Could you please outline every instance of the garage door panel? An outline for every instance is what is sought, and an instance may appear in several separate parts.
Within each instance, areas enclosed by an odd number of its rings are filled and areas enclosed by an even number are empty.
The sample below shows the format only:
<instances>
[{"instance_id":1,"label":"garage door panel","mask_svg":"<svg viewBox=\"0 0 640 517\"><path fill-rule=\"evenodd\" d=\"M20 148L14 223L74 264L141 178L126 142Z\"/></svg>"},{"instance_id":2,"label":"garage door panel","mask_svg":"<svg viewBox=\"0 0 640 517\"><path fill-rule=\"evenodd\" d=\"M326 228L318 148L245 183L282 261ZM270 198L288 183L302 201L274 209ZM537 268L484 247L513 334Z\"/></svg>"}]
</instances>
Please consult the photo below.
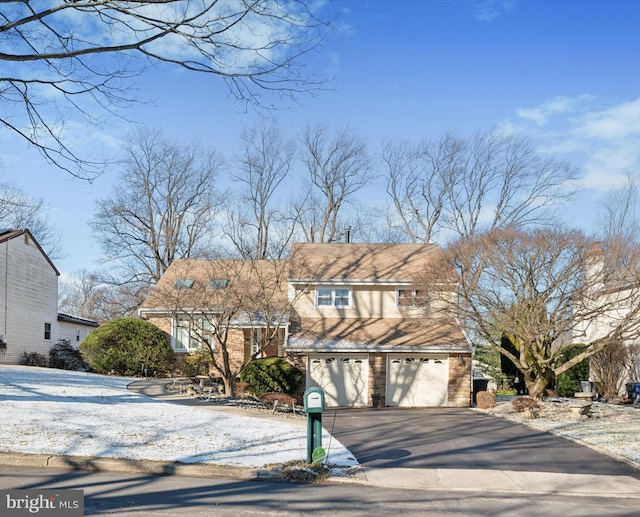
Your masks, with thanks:
<instances>
[{"instance_id":1,"label":"garage door panel","mask_svg":"<svg viewBox=\"0 0 640 517\"><path fill-rule=\"evenodd\" d=\"M368 406L368 356L364 354L323 354L309 356L308 380L308 387L320 387L325 393L325 401L328 406L349 407Z\"/></svg>"},{"instance_id":2,"label":"garage door panel","mask_svg":"<svg viewBox=\"0 0 640 517\"><path fill-rule=\"evenodd\" d=\"M405 407L437 407L446 406L448 401L448 357L444 355L428 355L390 354L388 362L387 377L387 405Z\"/></svg>"}]
</instances>

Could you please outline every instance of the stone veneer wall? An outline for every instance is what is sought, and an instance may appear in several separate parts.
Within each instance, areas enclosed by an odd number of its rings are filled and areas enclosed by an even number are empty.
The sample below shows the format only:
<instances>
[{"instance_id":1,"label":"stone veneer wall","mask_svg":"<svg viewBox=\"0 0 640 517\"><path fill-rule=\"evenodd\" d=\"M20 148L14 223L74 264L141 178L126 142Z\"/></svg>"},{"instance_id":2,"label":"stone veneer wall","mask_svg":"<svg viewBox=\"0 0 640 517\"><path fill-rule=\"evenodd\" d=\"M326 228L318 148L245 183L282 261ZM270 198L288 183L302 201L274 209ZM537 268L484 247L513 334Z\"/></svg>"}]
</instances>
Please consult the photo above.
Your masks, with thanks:
<instances>
[{"instance_id":1,"label":"stone veneer wall","mask_svg":"<svg viewBox=\"0 0 640 517\"><path fill-rule=\"evenodd\" d=\"M471 361L471 353L467 354L451 354L449 358L449 375L448 398L448 407L470 407L472 403L472 394L471 373L470 369Z\"/></svg>"},{"instance_id":2,"label":"stone veneer wall","mask_svg":"<svg viewBox=\"0 0 640 517\"><path fill-rule=\"evenodd\" d=\"M386 377L387 353L369 353L369 380L368 378L369 404L372 407L385 407L386 403Z\"/></svg>"}]
</instances>

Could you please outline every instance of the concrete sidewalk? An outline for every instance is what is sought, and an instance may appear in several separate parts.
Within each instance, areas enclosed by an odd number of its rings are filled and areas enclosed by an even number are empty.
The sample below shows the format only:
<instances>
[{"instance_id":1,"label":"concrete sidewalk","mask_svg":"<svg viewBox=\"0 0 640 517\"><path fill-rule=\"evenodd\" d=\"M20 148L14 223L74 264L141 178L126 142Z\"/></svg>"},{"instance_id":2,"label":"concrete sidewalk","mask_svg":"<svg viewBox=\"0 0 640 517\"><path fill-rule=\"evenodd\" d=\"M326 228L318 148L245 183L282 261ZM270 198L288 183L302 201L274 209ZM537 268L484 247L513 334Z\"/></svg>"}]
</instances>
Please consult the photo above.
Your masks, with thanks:
<instances>
[{"instance_id":1,"label":"concrete sidewalk","mask_svg":"<svg viewBox=\"0 0 640 517\"><path fill-rule=\"evenodd\" d=\"M362 483L379 487L408 489L431 490L450 492L460 491L529 494L533 495L564 494L571 496L599 496L640 499L640 481L630 476L612 476L581 474L576 474L473 469L413 469L391 468L365 468L356 478L334 479L335 482L347 482Z\"/></svg>"}]
</instances>

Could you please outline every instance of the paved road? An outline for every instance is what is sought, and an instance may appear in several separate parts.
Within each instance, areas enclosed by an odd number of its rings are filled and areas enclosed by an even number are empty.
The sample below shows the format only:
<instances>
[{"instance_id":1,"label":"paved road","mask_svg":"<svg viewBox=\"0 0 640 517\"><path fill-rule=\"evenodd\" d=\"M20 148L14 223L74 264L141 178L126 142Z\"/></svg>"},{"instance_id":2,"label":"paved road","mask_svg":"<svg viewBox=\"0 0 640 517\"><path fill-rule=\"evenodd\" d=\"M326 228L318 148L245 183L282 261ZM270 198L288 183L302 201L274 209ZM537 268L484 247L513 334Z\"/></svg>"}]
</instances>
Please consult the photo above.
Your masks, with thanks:
<instances>
[{"instance_id":1,"label":"paved road","mask_svg":"<svg viewBox=\"0 0 640 517\"><path fill-rule=\"evenodd\" d=\"M329 515L341 517L366 516L386 517L411 516L466 516L533 517L561 515L565 517L629 517L638 515L638 499L612 498L600 495L572 497L561 494L501 493L477 491L424 491L349 485L293 485L285 483L257 482L218 478L209 479L169 476L155 476L118 473L0 467L0 488L45 489L68 488L84 490L85 515L115 515L119 517L187 517L294 516Z\"/></svg>"}]
</instances>

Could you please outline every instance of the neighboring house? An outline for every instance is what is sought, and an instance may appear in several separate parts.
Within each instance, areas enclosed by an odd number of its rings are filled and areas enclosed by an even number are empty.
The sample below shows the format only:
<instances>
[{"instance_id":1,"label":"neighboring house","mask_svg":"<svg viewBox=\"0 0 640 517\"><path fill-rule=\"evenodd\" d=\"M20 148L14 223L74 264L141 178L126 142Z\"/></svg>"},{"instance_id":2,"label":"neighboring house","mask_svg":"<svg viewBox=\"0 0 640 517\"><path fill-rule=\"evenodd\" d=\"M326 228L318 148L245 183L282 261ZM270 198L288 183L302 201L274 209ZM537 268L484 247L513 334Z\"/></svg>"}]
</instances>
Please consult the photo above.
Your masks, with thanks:
<instances>
[{"instance_id":1,"label":"neighboring house","mask_svg":"<svg viewBox=\"0 0 640 517\"><path fill-rule=\"evenodd\" d=\"M173 262L139 308L137 313L141 318L152 322L171 337L171 345L178 358L201 349L203 339L208 339L217 353L221 352L219 338L226 340L231 369L236 371L253 358L272 356L283 356L285 336L288 326L288 314L286 262L275 260L224 260L180 259Z\"/></svg>"},{"instance_id":2,"label":"neighboring house","mask_svg":"<svg viewBox=\"0 0 640 517\"><path fill-rule=\"evenodd\" d=\"M425 293L415 287L415 276L440 249L434 245L406 244L346 244L294 244L289 261L178 260L173 262L139 309L139 316L155 324L170 335L173 349L178 355L196 351L212 326L227 320L231 360L236 369L257 356L283 356L306 371L306 387L321 386L328 406L435 406L468 407L471 402L471 348L456 322L437 313ZM264 339L275 332L278 338L265 350Z\"/></svg>"},{"instance_id":3,"label":"neighboring house","mask_svg":"<svg viewBox=\"0 0 640 517\"><path fill-rule=\"evenodd\" d=\"M63 313L58 313L57 319L58 323L58 340L62 339L67 341L76 348L93 329L98 327L99 323L95 321L70 315Z\"/></svg>"},{"instance_id":4,"label":"neighboring house","mask_svg":"<svg viewBox=\"0 0 640 517\"><path fill-rule=\"evenodd\" d=\"M426 292L416 288L416 276L440 250L436 245L412 244L294 244L291 253L290 284L295 295L294 312L286 350L290 354L295 354L306 367L308 387L318 386L323 389L328 406L469 407L471 391L471 347L457 323L438 312ZM452 289L444 281L440 289Z\"/></svg>"},{"instance_id":5,"label":"neighboring house","mask_svg":"<svg viewBox=\"0 0 640 517\"><path fill-rule=\"evenodd\" d=\"M621 363L604 369L602 373L610 377L618 370L617 388L619 395L627 395L625 384L629 382L635 383L640 382L640 299L639 272L633 269L638 266L633 262L629 265L624 263L607 266L604 253L598 250L585 272L585 281L588 288L585 292L582 304L576 304L574 311L575 324L570 341L592 345L604 340L612 344L619 343L623 345L624 353L618 353L607 357L607 363L613 361ZM598 376L602 366L594 367L592 358L591 371L592 380L598 385L601 381Z\"/></svg>"},{"instance_id":6,"label":"neighboring house","mask_svg":"<svg viewBox=\"0 0 640 517\"><path fill-rule=\"evenodd\" d=\"M59 272L28 229L0 230L0 296L3 308L0 317L0 337L6 345L6 350L0 356L0 364L18 364L25 354L38 353L48 358L50 349L60 339L72 335L71 343L77 345L97 323L89 320L76 320L71 323L58 313L58 282ZM69 329L69 324L73 324L73 329Z\"/></svg>"}]
</instances>

